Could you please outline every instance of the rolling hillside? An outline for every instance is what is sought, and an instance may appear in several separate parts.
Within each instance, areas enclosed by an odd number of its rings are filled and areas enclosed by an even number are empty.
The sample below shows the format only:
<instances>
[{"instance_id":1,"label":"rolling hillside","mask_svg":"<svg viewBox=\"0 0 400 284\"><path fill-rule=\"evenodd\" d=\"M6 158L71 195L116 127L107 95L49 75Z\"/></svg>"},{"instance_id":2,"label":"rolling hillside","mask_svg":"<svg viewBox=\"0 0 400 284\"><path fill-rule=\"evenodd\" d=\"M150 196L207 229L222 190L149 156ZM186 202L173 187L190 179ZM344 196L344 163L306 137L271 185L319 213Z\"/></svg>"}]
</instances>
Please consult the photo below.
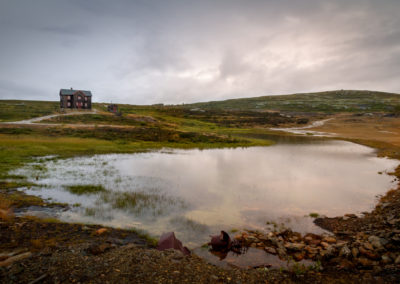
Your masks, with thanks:
<instances>
[{"instance_id":1,"label":"rolling hillside","mask_svg":"<svg viewBox=\"0 0 400 284\"><path fill-rule=\"evenodd\" d=\"M269 110L292 111L317 112L374 112L378 111L391 112L400 107L400 94L388 93L372 91L339 90L333 91L313 93L307 93L287 95L269 96L225 100L184 105L188 108L195 108L211 110L221 109L228 110Z\"/></svg>"}]
</instances>

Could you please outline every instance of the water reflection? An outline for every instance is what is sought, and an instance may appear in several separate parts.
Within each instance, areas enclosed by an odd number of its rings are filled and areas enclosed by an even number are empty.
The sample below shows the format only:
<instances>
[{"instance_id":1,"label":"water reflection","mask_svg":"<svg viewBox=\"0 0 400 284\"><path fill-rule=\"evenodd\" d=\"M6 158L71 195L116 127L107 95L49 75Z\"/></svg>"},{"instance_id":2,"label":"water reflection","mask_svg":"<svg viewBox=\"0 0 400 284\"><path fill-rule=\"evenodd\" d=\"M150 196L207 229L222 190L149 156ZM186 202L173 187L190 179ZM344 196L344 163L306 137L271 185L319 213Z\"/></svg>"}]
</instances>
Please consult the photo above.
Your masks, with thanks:
<instances>
[{"instance_id":1,"label":"water reflection","mask_svg":"<svg viewBox=\"0 0 400 284\"><path fill-rule=\"evenodd\" d=\"M347 142L319 140L312 143L279 144L269 147L259 147L240 149L190 150L173 150L135 154L102 155L44 162L44 166L28 165L14 173L25 175L40 185L37 189L27 189L28 192L58 201L77 205L70 210L62 213L61 218L71 221L100 223L120 227L137 227L147 230L152 234L159 235L166 231L175 231L178 238L191 247L207 242L209 233L236 228L265 228L268 221L283 223L300 232L320 232L309 217L305 218L311 211L330 216L361 212L372 208L375 196L390 189L391 176L377 174L391 169L397 165L396 161L375 157L373 149ZM67 186L84 184L102 185L107 191L98 194L74 195L66 190Z\"/></svg>"}]
</instances>

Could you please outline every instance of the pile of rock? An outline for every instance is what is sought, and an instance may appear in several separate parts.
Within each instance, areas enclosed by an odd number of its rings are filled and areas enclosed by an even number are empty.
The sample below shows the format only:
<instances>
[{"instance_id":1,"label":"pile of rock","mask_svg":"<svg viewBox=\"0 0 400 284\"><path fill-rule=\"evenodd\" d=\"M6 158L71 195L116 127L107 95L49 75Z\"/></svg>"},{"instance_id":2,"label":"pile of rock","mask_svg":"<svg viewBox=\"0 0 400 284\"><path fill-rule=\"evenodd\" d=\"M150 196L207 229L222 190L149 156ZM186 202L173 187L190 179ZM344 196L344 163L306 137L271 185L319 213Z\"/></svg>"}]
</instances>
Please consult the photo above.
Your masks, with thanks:
<instances>
[{"instance_id":1,"label":"pile of rock","mask_svg":"<svg viewBox=\"0 0 400 284\"><path fill-rule=\"evenodd\" d=\"M308 259L314 261L318 260L324 263L335 264L337 268L349 269L350 268L357 268L370 269L377 266L389 268L396 268L397 264L400 264L400 254L394 246L392 242L378 236L372 235L368 235L362 232L358 233L348 240L342 240L330 235L318 235L309 233L303 236L299 233L288 229L278 232L263 233L256 231L247 230L236 235L235 239L245 246L262 249L271 254L277 255L282 259L300 261L304 259Z\"/></svg>"}]
</instances>

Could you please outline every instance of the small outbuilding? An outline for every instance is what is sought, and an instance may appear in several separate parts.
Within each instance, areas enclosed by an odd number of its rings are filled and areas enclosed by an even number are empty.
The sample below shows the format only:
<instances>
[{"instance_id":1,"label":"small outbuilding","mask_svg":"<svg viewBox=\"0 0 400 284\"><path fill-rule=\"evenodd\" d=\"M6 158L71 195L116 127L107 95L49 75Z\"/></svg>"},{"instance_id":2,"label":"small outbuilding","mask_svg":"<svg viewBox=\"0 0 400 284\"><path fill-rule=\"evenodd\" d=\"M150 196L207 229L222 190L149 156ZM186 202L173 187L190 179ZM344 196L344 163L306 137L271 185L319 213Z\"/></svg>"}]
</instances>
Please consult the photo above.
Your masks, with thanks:
<instances>
[{"instance_id":1,"label":"small outbuilding","mask_svg":"<svg viewBox=\"0 0 400 284\"><path fill-rule=\"evenodd\" d=\"M91 109L92 107L92 95L91 91L79 90L75 90L71 88L72 89L61 89L59 94L60 96L60 108L65 109Z\"/></svg>"},{"instance_id":2,"label":"small outbuilding","mask_svg":"<svg viewBox=\"0 0 400 284\"><path fill-rule=\"evenodd\" d=\"M111 104L107 106L107 110L110 112L114 113L118 113L118 106L115 104Z\"/></svg>"}]
</instances>

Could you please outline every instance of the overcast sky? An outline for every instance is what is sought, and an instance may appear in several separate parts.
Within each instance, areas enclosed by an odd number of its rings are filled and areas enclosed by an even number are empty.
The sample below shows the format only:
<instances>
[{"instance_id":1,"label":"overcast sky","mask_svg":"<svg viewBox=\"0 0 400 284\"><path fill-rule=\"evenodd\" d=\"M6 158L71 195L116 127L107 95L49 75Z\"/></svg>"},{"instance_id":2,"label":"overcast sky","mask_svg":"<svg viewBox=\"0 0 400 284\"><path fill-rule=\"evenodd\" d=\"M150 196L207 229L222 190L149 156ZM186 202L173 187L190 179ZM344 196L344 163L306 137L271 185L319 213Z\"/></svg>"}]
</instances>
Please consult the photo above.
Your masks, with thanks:
<instances>
[{"instance_id":1,"label":"overcast sky","mask_svg":"<svg viewBox=\"0 0 400 284\"><path fill-rule=\"evenodd\" d=\"M92 90L94 101L139 104L166 103L184 103L232 98L341 89L367 89L400 93L400 0L266 0L260 1L242 0L141 0L96 0L0 0L0 99L58 100L59 88Z\"/></svg>"}]
</instances>

